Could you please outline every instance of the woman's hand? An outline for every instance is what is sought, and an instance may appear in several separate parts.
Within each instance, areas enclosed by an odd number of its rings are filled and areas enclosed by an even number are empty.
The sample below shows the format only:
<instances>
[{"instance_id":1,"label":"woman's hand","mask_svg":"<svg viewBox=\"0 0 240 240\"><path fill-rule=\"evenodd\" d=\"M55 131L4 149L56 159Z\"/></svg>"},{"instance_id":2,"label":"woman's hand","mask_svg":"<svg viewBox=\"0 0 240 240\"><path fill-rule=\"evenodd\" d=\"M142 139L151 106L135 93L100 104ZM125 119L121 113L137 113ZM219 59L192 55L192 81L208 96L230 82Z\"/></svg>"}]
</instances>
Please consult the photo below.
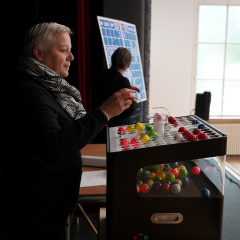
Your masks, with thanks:
<instances>
[{"instance_id":1,"label":"woman's hand","mask_svg":"<svg viewBox=\"0 0 240 240\"><path fill-rule=\"evenodd\" d=\"M137 91L139 93L140 93L140 89L139 88L135 86L131 86L131 89Z\"/></svg>"},{"instance_id":2,"label":"woman's hand","mask_svg":"<svg viewBox=\"0 0 240 240\"><path fill-rule=\"evenodd\" d=\"M133 90L125 88L122 89L116 92L103 103L99 108L106 112L109 117L109 119L118 115L122 113L125 109L129 108L132 103L132 101L136 101L136 97Z\"/></svg>"}]
</instances>

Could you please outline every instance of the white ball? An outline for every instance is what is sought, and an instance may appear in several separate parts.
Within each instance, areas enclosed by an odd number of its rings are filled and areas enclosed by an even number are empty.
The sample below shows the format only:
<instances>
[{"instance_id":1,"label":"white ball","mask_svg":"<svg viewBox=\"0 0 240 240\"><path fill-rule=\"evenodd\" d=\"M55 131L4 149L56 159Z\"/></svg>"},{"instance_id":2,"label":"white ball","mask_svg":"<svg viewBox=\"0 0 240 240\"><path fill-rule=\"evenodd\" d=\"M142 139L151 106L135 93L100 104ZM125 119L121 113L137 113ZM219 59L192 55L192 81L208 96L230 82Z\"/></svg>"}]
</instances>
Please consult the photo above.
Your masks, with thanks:
<instances>
[{"instance_id":1,"label":"white ball","mask_svg":"<svg viewBox=\"0 0 240 240\"><path fill-rule=\"evenodd\" d=\"M171 191L174 193L179 193L181 190L181 186L178 184L173 184L171 187Z\"/></svg>"},{"instance_id":2,"label":"white ball","mask_svg":"<svg viewBox=\"0 0 240 240\"><path fill-rule=\"evenodd\" d=\"M174 140L175 141L181 141L182 139L182 134L179 133L175 135Z\"/></svg>"}]
</instances>

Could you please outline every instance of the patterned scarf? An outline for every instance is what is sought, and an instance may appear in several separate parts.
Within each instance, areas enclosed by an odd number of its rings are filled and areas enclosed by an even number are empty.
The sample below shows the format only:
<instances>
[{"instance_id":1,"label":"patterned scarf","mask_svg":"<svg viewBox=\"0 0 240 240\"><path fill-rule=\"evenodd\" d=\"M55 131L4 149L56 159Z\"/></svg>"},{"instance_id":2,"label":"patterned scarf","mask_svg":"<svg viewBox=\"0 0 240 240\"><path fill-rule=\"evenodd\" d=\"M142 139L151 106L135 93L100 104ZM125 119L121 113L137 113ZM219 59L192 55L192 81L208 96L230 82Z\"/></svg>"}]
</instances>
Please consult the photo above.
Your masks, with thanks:
<instances>
[{"instance_id":1,"label":"patterned scarf","mask_svg":"<svg viewBox=\"0 0 240 240\"><path fill-rule=\"evenodd\" d=\"M82 101L80 93L75 87L70 85L67 81L54 71L42 63L35 59L26 57L21 55L18 60L18 68L23 72L37 80L43 87L49 90L55 97L60 106L75 120L84 116L86 112L82 104Z\"/></svg>"}]
</instances>

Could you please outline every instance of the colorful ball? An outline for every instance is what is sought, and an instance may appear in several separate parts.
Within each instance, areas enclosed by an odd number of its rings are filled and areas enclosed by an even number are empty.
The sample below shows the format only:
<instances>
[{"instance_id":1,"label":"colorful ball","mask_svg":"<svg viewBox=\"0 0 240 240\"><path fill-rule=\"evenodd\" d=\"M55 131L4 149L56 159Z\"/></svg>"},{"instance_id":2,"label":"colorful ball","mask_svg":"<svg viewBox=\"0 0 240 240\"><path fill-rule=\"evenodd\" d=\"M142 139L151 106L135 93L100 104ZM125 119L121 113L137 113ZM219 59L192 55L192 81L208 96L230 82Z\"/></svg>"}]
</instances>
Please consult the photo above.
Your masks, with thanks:
<instances>
[{"instance_id":1,"label":"colorful ball","mask_svg":"<svg viewBox=\"0 0 240 240\"><path fill-rule=\"evenodd\" d=\"M197 129L196 128L193 132L194 135L198 135L203 132L200 131L202 130Z\"/></svg>"},{"instance_id":2,"label":"colorful ball","mask_svg":"<svg viewBox=\"0 0 240 240\"><path fill-rule=\"evenodd\" d=\"M148 185L144 183L144 184L141 185L140 188L141 193L145 193L149 192L149 186Z\"/></svg>"},{"instance_id":3,"label":"colorful ball","mask_svg":"<svg viewBox=\"0 0 240 240\"><path fill-rule=\"evenodd\" d=\"M164 172L160 171L157 175L163 180L165 180L166 176L166 174Z\"/></svg>"},{"instance_id":4,"label":"colorful ball","mask_svg":"<svg viewBox=\"0 0 240 240\"><path fill-rule=\"evenodd\" d=\"M140 188L137 184L136 187L137 193L141 192L140 191Z\"/></svg>"},{"instance_id":5,"label":"colorful ball","mask_svg":"<svg viewBox=\"0 0 240 240\"><path fill-rule=\"evenodd\" d=\"M166 173L170 171L170 166L168 164L164 164L163 172L164 172Z\"/></svg>"},{"instance_id":6,"label":"colorful ball","mask_svg":"<svg viewBox=\"0 0 240 240\"><path fill-rule=\"evenodd\" d=\"M126 128L122 126L118 128L118 132L122 134L120 135L124 135L126 132Z\"/></svg>"},{"instance_id":7,"label":"colorful ball","mask_svg":"<svg viewBox=\"0 0 240 240\"><path fill-rule=\"evenodd\" d=\"M185 169L181 169L179 172L179 176L182 177L186 177L188 175L188 171Z\"/></svg>"},{"instance_id":8,"label":"colorful ball","mask_svg":"<svg viewBox=\"0 0 240 240\"><path fill-rule=\"evenodd\" d=\"M143 169L141 168L140 168L137 174L139 175L143 173Z\"/></svg>"},{"instance_id":9,"label":"colorful ball","mask_svg":"<svg viewBox=\"0 0 240 240\"><path fill-rule=\"evenodd\" d=\"M197 139L197 137L195 135L191 134L190 133L187 137L187 141L196 141Z\"/></svg>"},{"instance_id":10,"label":"colorful ball","mask_svg":"<svg viewBox=\"0 0 240 240\"><path fill-rule=\"evenodd\" d=\"M148 181L152 183L153 185L154 183L153 179L151 179L149 178L146 182L147 184Z\"/></svg>"},{"instance_id":11,"label":"colorful ball","mask_svg":"<svg viewBox=\"0 0 240 240\"><path fill-rule=\"evenodd\" d=\"M152 179L156 176L155 173L151 172L149 175Z\"/></svg>"},{"instance_id":12,"label":"colorful ball","mask_svg":"<svg viewBox=\"0 0 240 240\"><path fill-rule=\"evenodd\" d=\"M162 180L160 176L155 176L153 179L154 182L160 182L158 181Z\"/></svg>"},{"instance_id":13,"label":"colorful ball","mask_svg":"<svg viewBox=\"0 0 240 240\"><path fill-rule=\"evenodd\" d=\"M138 181L137 184L139 187L144 183L142 181Z\"/></svg>"},{"instance_id":14,"label":"colorful ball","mask_svg":"<svg viewBox=\"0 0 240 240\"><path fill-rule=\"evenodd\" d=\"M153 131L149 133L150 138L154 141L157 139L158 135L159 134L155 131Z\"/></svg>"},{"instance_id":15,"label":"colorful ball","mask_svg":"<svg viewBox=\"0 0 240 240\"><path fill-rule=\"evenodd\" d=\"M182 188L182 181L179 179L175 179L174 182L178 182Z\"/></svg>"},{"instance_id":16,"label":"colorful ball","mask_svg":"<svg viewBox=\"0 0 240 240\"><path fill-rule=\"evenodd\" d=\"M161 183L159 182L155 182L153 186L153 190L158 191L161 187Z\"/></svg>"},{"instance_id":17,"label":"colorful ball","mask_svg":"<svg viewBox=\"0 0 240 240\"><path fill-rule=\"evenodd\" d=\"M169 180L167 181L173 182L175 179L175 175L172 173L170 173L166 175L166 180Z\"/></svg>"},{"instance_id":18,"label":"colorful ball","mask_svg":"<svg viewBox=\"0 0 240 240\"><path fill-rule=\"evenodd\" d=\"M146 180L146 184L149 186L149 190L151 190L153 186L154 182L153 184L149 179L147 182Z\"/></svg>"},{"instance_id":19,"label":"colorful ball","mask_svg":"<svg viewBox=\"0 0 240 240\"><path fill-rule=\"evenodd\" d=\"M161 170L160 171L164 169L164 164L159 164L159 166L157 170Z\"/></svg>"},{"instance_id":20,"label":"colorful ball","mask_svg":"<svg viewBox=\"0 0 240 240\"><path fill-rule=\"evenodd\" d=\"M162 191L167 192L171 191L170 190L170 185L166 183L163 183L161 187Z\"/></svg>"},{"instance_id":21,"label":"colorful ball","mask_svg":"<svg viewBox=\"0 0 240 240\"><path fill-rule=\"evenodd\" d=\"M182 165L181 165L176 169L179 171L182 169L186 169L186 167Z\"/></svg>"},{"instance_id":22,"label":"colorful ball","mask_svg":"<svg viewBox=\"0 0 240 240\"><path fill-rule=\"evenodd\" d=\"M143 128L144 129L142 124L139 122L138 121L135 125L135 130L136 128L138 132L142 132Z\"/></svg>"},{"instance_id":23,"label":"colorful ball","mask_svg":"<svg viewBox=\"0 0 240 240\"><path fill-rule=\"evenodd\" d=\"M208 139L209 138L207 134L203 133L202 133L198 135L198 139Z\"/></svg>"},{"instance_id":24,"label":"colorful ball","mask_svg":"<svg viewBox=\"0 0 240 240\"><path fill-rule=\"evenodd\" d=\"M182 132L181 133L187 130L186 129L185 127L180 127L178 130L178 132Z\"/></svg>"},{"instance_id":25,"label":"colorful ball","mask_svg":"<svg viewBox=\"0 0 240 240\"><path fill-rule=\"evenodd\" d=\"M154 173L156 177L160 171L159 170L155 170Z\"/></svg>"},{"instance_id":26,"label":"colorful ball","mask_svg":"<svg viewBox=\"0 0 240 240\"><path fill-rule=\"evenodd\" d=\"M162 117L159 113L156 117L157 120L162 120Z\"/></svg>"},{"instance_id":27,"label":"colorful ball","mask_svg":"<svg viewBox=\"0 0 240 240\"><path fill-rule=\"evenodd\" d=\"M202 124L199 124L198 127L198 129L206 129L207 128L206 125Z\"/></svg>"},{"instance_id":28,"label":"colorful ball","mask_svg":"<svg viewBox=\"0 0 240 240\"><path fill-rule=\"evenodd\" d=\"M121 140L120 144L122 148L129 148L130 143L129 142L127 139L122 139L124 140Z\"/></svg>"},{"instance_id":29,"label":"colorful ball","mask_svg":"<svg viewBox=\"0 0 240 240\"><path fill-rule=\"evenodd\" d=\"M132 134L133 132L134 134L135 129L133 125L129 125L127 128L128 133Z\"/></svg>"},{"instance_id":30,"label":"colorful ball","mask_svg":"<svg viewBox=\"0 0 240 240\"><path fill-rule=\"evenodd\" d=\"M154 169L158 169L159 165L159 164L155 165L151 165L151 167Z\"/></svg>"},{"instance_id":31,"label":"colorful ball","mask_svg":"<svg viewBox=\"0 0 240 240\"><path fill-rule=\"evenodd\" d=\"M169 185L172 183L168 180L164 180L163 183L167 183Z\"/></svg>"},{"instance_id":32,"label":"colorful ball","mask_svg":"<svg viewBox=\"0 0 240 240\"><path fill-rule=\"evenodd\" d=\"M190 180L186 177L182 177L182 186L184 186L188 185L189 181Z\"/></svg>"},{"instance_id":33,"label":"colorful ball","mask_svg":"<svg viewBox=\"0 0 240 240\"><path fill-rule=\"evenodd\" d=\"M199 175L201 171L199 167L196 166L192 168L192 173L195 175Z\"/></svg>"},{"instance_id":34,"label":"colorful ball","mask_svg":"<svg viewBox=\"0 0 240 240\"><path fill-rule=\"evenodd\" d=\"M173 184L171 187L171 192L172 192L176 194L176 193L180 193L181 189L181 186L177 184Z\"/></svg>"},{"instance_id":35,"label":"colorful ball","mask_svg":"<svg viewBox=\"0 0 240 240\"><path fill-rule=\"evenodd\" d=\"M143 134L144 135L141 135L140 139L144 145L145 144L149 141L149 136L145 134Z\"/></svg>"},{"instance_id":36,"label":"colorful ball","mask_svg":"<svg viewBox=\"0 0 240 240\"><path fill-rule=\"evenodd\" d=\"M210 196L210 191L207 189L205 188L201 190L202 195L207 198L211 197Z\"/></svg>"},{"instance_id":37,"label":"colorful ball","mask_svg":"<svg viewBox=\"0 0 240 240\"><path fill-rule=\"evenodd\" d=\"M178 167L178 162L172 162L171 164L170 162L170 167L174 169Z\"/></svg>"},{"instance_id":38,"label":"colorful ball","mask_svg":"<svg viewBox=\"0 0 240 240\"><path fill-rule=\"evenodd\" d=\"M179 182L177 181L173 181L175 182L171 183L171 186L175 184L179 184L177 185L181 186Z\"/></svg>"},{"instance_id":39,"label":"colorful ball","mask_svg":"<svg viewBox=\"0 0 240 240\"><path fill-rule=\"evenodd\" d=\"M131 139L131 140L130 144L131 143L133 147L138 147L140 144L140 140L136 138Z\"/></svg>"},{"instance_id":40,"label":"colorful ball","mask_svg":"<svg viewBox=\"0 0 240 240\"><path fill-rule=\"evenodd\" d=\"M177 169L173 169L171 172L175 177L175 178L179 175L179 171Z\"/></svg>"},{"instance_id":41,"label":"colorful ball","mask_svg":"<svg viewBox=\"0 0 240 240\"><path fill-rule=\"evenodd\" d=\"M197 120L193 120L192 123L193 125L201 123Z\"/></svg>"},{"instance_id":42,"label":"colorful ball","mask_svg":"<svg viewBox=\"0 0 240 240\"><path fill-rule=\"evenodd\" d=\"M154 128L153 127L153 126L149 124L145 126L145 130L148 132L152 132Z\"/></svg>"},{"instance_id":43,"label":"colorful ball","mask_svg":"<svg viewBox=\"0 0 240 240\"><path fill-rule=\"evenodd\" d=\"M149 174L145 172L143 172L140 176L141 180L144 182L148 180L149 178Z\"/></svg>"}]
</instances>

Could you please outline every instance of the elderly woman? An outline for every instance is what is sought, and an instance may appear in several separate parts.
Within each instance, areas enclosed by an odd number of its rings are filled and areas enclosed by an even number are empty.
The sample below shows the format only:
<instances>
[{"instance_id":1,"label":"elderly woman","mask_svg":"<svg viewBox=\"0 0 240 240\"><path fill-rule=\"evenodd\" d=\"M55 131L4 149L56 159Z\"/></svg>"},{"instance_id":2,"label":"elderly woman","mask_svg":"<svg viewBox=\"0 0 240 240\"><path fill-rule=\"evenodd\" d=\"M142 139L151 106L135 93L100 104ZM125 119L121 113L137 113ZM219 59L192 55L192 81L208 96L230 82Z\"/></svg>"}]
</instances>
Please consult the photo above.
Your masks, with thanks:
<instances>
[{"instance_id":1,"label":"elderly woman","mask_svg":"<svg viewBox=\"0 0 240 240\"><path fill-rule=\"evenodd\" d=\"M139 88L135 86L131 86L130 82L127 78L123 76L125 72L129 67L131 63L132 58L131 54L127 48L120 47L116 49L112 55L111 59L112 65L110 69L104 69L101 74L99 78L98 83L95 87L98 93L98 99L99 107L107 99L113 94L123 88L131 89L140 92ZM133 114L137 107L137 102L133 100L130 107L122 112L120 115L114 117L109 121L108 125L109 127L114 126L123 125L127 125L132 123L131 118L132 114ZM102 143L106 142L106 131L104 128L97 136L95 139L96 142L100 142Z\"/></svg>"},{"instance_id":2,"label":"elderly woman","mask_svg":"<svg viewBox=\"0 0 240 240\"><path fill-rule=\"evenodd\" d=\"M132 101L127 99L136 99L132 89L120 89L98 107L87 114L82 105L79 91L64 79L68 76L71 63L74 59L71 50L71 31L68 27L55 23L42 23L34 26L26 33L24 43L24 56L19 58L18 67L19 71L18 78L11 80L11 104L5 114L7 119L4 152L5 167L0 178L1 191L0 214L1 224L0 226L9 240L15 239L34 240L58 240L63 239L66 219L71 212L77 200L82 172L82 163L80 151L89 141L93 139L100 130L106 126L111 118L118 115L131 106Z\"/></svg>"}]
</instances>

